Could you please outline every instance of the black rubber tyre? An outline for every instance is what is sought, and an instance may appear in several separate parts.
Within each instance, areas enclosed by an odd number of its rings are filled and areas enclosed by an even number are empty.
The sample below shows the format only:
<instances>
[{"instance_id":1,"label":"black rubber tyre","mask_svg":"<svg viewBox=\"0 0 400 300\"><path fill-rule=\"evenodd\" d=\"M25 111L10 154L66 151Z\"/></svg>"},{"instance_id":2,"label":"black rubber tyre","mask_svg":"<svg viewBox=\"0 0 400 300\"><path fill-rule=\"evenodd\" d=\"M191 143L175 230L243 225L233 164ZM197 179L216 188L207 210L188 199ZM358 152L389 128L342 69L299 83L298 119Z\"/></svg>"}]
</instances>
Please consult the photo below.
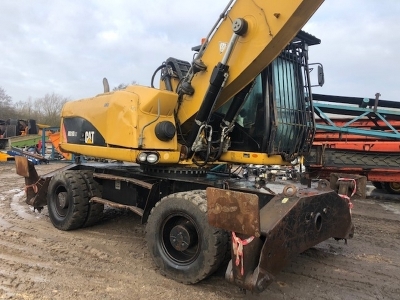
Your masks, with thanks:
<instances>
[{"instance_id":1,"label":"black rubber tyre","mask_svg":"<svg viewBox=\"0 0 400 300\"><path fill-rule=\"evenodd\" d=\"M383 187L388 193L393 194L400 194L400 183L396 182L386 182L382 183Z\"/></svg>"},{"instance_id":2,"label":"black rubber tyre","mask_svg":"<svg viewBox=\"0 0 400 300\"><path fill-rule=\"evenodd\" d=\"M88 213L85 221L82 227L87 227L91 226L100 221L103 215L104 205L100 203L90 203L89 200L93 197L100 197L102 196L99 184L93 179L93 172L88 170L81 170L80 172L86 184L88 192L88 199L87 197L88 205Z\"/></svg>"},{"instance_id":3,"label":"black rubber tyre","mask_svg":"<svg viewBox=\"0 0 400 300\"><path fill-rule=\"evenodd\" d=\"M377 189L383 189L383 187L382 182L372 181L373 186Z\"/></svg>"},{"instance_id":4,"label":"black rubber tyre","mask_svg":"<svg viewBox=\"0 0 400 300\"><path fill-rule=\"evenodd\" d=\"M227 232L213 227L208 223L207 216L207 208L206 193L202 190L191 191L172 194L162 199L152 210L146 226L146 239L150 253L161 273L170 278L185 284L193 284L207 277L217 270L223 261L228 248L228 236Z\"/></svg>"},{"instance_id":5,"label":"black rubber tyre","mask_svg":"<svg viewBox=\"0 0 400 300\"><path fill-rule=\"evenodd\" d=\"M79 171L68 170L68 171L59 172L50 180L47 197L47 202L49 214L51 221L56 228L66 231L76 229L82 227L86 220L88 213L88 193L85 181Z\"/></svg>"}]
</instances>

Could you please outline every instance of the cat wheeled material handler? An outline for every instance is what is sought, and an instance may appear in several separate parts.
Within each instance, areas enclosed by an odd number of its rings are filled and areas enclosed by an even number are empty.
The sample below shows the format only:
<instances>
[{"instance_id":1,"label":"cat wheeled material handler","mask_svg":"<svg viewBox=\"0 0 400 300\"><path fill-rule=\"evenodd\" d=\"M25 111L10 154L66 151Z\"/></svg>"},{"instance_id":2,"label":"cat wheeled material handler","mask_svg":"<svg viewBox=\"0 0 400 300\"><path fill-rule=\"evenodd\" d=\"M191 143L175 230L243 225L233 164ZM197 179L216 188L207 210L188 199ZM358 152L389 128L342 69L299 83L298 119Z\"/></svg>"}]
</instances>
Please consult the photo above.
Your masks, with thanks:
<instances>
[{"instance_id":1,"label":"cat wheeled material handler","mask_svg":"<svg viewBox=\"0 0 400 300\"><path fill-rule=\"evenodd\" d=\"M77 162L51 174L39 177L33 167L22 158L17 161L18 173L26 177L28 203L39 209L47 204L52 224L63 231L92 225L100 218L104 205L129 209L138 214L146 225L146 238L151 255L162 274L186 284L195 283L207 277L220 267L229 252L232 258L226 272L226 278L238 286L256 292L264 290L277 274L293 256L329 238L347 239L351 237L353 228L348 202L326 187L300 189L290 186L277 196L258 188L232 171L231 165L252 164L287 164L309 151L315 130L308 67L308 47L312 39L295 38L299 31L323 1L319 0L268 1L263 0L238 0L229 2L203 43L192 63L172 58L167 59L157 70L161 72L160 88L135 85L111 93L104 79L104 93L95 97L67 103L62 109L60 148L64 151L84 156L118 161L118 163L94 164ZM226 168L214 168L225 164Z\"/></svg>"}]
</instances>

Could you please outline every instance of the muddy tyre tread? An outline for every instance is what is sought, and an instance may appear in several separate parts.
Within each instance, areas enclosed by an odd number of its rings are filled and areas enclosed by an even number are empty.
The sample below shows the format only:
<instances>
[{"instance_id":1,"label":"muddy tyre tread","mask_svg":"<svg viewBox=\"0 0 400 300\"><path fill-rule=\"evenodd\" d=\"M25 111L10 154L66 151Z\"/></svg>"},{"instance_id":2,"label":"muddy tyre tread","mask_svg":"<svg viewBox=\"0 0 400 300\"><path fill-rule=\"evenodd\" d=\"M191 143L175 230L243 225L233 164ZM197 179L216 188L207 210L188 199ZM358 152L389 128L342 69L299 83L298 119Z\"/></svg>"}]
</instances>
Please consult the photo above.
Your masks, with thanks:
<instances>
[{"instance_id":1,"label":"muddy tyre tread","mask_svg":"<svg viewBox=\"0 0 400 300\"><path fill-rule=\"evenodd\" d=\"M81 228L86 219L88 211L88 203L87 201L88 193L85 181L82 177L81 173L75 170L66 170L58 173L50 180L47 197L47 202L50 218L54 226L59 229L65 231ZM60 187L65 187L67 191L67 198L69 203L68 212L65 217L58 215L55 208L55 198L54 200L56 189Z\"/></svg>"},{"instance_id":2,"label":"muddy tyre tread","mask_svg":"<svg viewBox=\"0 0 400 300\"><path fill-rule=\"evenodd\" d=\"M88 192L88 198L87 196L88 206L88 213L85 221L82 227L88 227L93 225L100 221L103 215L104 205L100 203L93 202L92 204L89 200L93 197L102 197L99 184L93 179L93 172L88 170L81 170L80 172L86 184Z\"/></svg>"},{"instance_id":3,"label":"muddy tyre tread","mask_svg":"<svg viewBox=\"0 0 400 300\"><path fill-rule=\"evenodd\" d=\"M192 191L180 192L169 195L160 200L151 211L146 228L146 240L152 257L158 267L161 274L184 284L194 284L204 279L216 271L224 261L227 252L229 239L226 231L212 227L208 222L207 217L207 203L205 190L194 190ZM203 263L199 266L198 259L193 263L191 269L179 272L179 270L173 270L172 267L162 268L168 264L164 261L162 266L156 261L161 259L159 253L154 253L154 248L157 244L156 237L156 226L162 222L158 217L163 210L170 209L169 204L177 201L177 199L184 200L194 205L194 208L197 208L203 217L200 224L206 233L209 244L208 249L202 249L201 252ZM201 270L196 271L197 268Z\"/></svg>"}]
</instances>

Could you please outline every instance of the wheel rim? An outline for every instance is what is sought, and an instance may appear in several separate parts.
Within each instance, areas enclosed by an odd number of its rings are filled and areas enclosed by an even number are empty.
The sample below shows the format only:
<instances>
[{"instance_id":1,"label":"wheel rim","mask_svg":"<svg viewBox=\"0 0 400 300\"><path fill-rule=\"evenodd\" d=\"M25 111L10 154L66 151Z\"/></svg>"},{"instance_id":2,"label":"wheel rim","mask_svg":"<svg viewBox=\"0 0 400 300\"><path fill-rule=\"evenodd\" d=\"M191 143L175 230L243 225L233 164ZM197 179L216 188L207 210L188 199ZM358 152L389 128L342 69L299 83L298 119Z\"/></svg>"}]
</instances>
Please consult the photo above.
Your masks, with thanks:
<instances>
[{"instance_id":1,"label":"wheel rim","mask_svg":"<svg viewBox=\"0 0 400 300\"><path fill-rule=\"evenodd\" d=\"M61 186L55 190L55 195L54 200L55 210L58 216L62 217L66 217L67 216L69 204L67 198L67 191L65 187Z\"/></svg>"},{"instance_id":2,"label":"wheel rim","mask_svg":"<svg viewBox=\"0 0 400 300\"><path fill-rule=\"evenodd\" d=\"M400 183L395 182L391 182L390 185L391 189L396 192L400 192Z\"/></svg>"},{"instance_id":3,"label":"wheel rim","mask_svg":"<svg viewBox=\"0 0 400 300\"><path fill-rule=\"evenodd\" d=\"M199 229L195 221L191 217L186 214L180 213L175 213L167 217L161 225L160 228L161 243L163 251L170 260L179 265L188 265L196 260L200 252L200 247L201 239Z\"/></svg>"}]
</instances>

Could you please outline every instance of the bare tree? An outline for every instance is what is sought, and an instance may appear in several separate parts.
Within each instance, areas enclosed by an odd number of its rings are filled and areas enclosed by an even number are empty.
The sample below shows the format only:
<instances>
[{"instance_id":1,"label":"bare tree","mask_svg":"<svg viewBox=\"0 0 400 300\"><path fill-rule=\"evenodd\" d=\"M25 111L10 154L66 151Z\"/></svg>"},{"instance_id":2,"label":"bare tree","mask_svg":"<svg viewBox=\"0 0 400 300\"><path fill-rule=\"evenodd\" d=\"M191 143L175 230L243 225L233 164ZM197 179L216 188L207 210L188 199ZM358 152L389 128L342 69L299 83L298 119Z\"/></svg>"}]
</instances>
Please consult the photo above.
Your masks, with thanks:
<instances>
[{"instance_id":1,"label":"bare tree","mask_svg":"<svg viewBox=\"0 0 400 300\"><path fill-rule=\"evenodd\" d=\"M42 123L53 126L60 126L60 115L63 105L70 99L57 94L53 93L51 94L46 94L44 97L36 99L34 102L34 109L38 116L37 120Z\"/></svg>"},{"instance_id":2,"label":"bare tree","mask_svg":"<svg viewBox=\"0 0 400 300\"><path fill-rule=\"evenodd\" d=\"M0 89L0 119L4 119L15 118L16 116L16 112L13 106L11 101L12 99L1 86Z\"/></svg>"},{"instance_id":3,"label":"bare tree","mask_svg":"<svg viewBox=\"0 0 400 300\"><path fill-rule=\"evenodd\" d=\"M17 114L17 118L22 119L36 119L34 120L41 119L36 108L35 110L35 101L31 98L33 97L29 97L26 101L18 101L14 106Z\"/></svg>"},{"instance_id":4,"label":"bare tree","mask_svg":"<svg viewBox=\"0 0 400 300\"><path fill-rule=\"evenodd\" d=\"M60 115L63 105L70 99L54 93L48 94L40 98L34 100L30 97L25 101L19 101L13 104L10 96L6 93L4 89L0 87L0 119L6 120L9 119L19 119L24 120L33 119L40 123L41 123L53 126L60 126Z\"/></svg>"}]
</instances>

